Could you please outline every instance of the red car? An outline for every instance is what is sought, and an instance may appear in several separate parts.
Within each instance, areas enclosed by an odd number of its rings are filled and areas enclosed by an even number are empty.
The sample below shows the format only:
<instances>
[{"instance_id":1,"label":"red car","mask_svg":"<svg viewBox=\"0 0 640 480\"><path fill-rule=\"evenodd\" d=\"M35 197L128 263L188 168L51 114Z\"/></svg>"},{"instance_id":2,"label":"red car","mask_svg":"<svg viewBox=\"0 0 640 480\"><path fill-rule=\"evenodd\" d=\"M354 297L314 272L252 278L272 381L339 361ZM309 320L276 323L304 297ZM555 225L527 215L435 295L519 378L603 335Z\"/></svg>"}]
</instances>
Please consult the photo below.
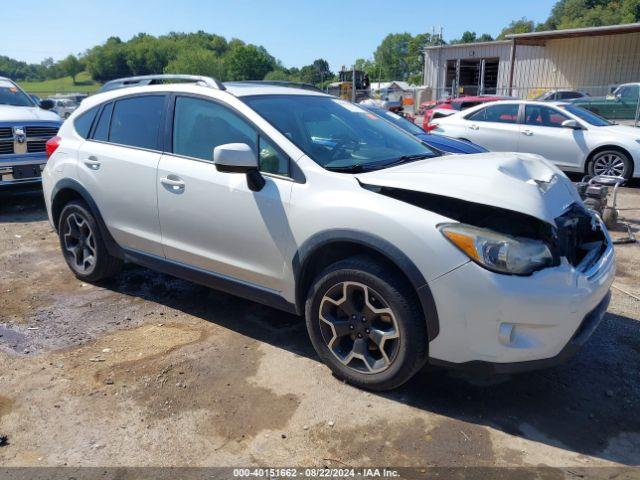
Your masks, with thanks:
<instances>
[{"instance_id":1,"label":"red car","mask_svg":"<svg viewBox=\"0 0 640 480\"><path fill-rule=\"evenodd\" d=\"M439 113L438 110L447 110L460 111L484 103L501 100L513 99L513 97L490 95L484 96L465 96L454 98L448 98L443 100L427 102L420 105L428 108L424 111L423 124L423 129L431 132L437 126L429 123L440 116L445 116L445 114Z\"/></svg>"}]
</instances>

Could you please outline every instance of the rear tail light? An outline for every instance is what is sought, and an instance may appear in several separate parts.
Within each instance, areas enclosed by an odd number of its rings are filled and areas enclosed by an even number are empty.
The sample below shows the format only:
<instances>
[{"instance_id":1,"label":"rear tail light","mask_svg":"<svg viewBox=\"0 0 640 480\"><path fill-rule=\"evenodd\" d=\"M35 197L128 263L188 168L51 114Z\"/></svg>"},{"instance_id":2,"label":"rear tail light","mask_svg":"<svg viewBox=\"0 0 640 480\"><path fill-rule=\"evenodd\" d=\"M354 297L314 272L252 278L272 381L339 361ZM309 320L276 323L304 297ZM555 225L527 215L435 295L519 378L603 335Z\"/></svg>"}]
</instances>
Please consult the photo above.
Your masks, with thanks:
<instances>
[{"instance_id":1,"label":"rear tail light","mask_svg":"<svg viewBox=\"0 0 640 480\"><path fill-rule=\"evenodd\" d=\"M54 136L47 141L45 145L46 155L46 156L48 160L55 151L56 151L59 146L62 139L58 136Z\"/></svg>"},{"instance_id":2,"label":"rear tail light","mask_svg":"<svg viewBox=\"0 0 640 480\"><path fill-rule=\"evenodd\" d=\"M430 132L436 129L437 129L438 125L437 123L430 123L426 125L424 129L425 130L428 132Z\"/></svg>"}]
</instances>

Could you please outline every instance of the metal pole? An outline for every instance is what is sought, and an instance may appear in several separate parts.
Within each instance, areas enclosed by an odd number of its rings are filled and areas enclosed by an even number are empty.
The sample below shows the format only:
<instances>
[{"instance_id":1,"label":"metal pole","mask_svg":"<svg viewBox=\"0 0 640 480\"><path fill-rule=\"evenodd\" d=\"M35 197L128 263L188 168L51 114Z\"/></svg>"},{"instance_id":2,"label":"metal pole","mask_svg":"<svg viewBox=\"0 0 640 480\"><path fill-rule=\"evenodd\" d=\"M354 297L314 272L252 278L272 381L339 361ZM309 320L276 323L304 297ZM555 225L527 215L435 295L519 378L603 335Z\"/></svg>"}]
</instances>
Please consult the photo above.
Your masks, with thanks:
<instances>
[{"instance_id":1,"label":"metal pole","mask_svg":"<svg viewBox=\"0 0 640 480\"><path fill-rule=\"evenodd\" d=\"M634 125L637 129L639 120L640 114L640 91L639 91L636 108L635 119Z\"/></svg>"},{"instance_id":2,"label":"metal pole","mask_svg":"<svg viewBox=\"0 0 640 480\"><path fill-rule=\"evenodd\" d=\"M479 95L483 95L484 93L485 85L484 81L485 73L485 58L481 59L480 69L479 90Z\"/></svg>"},{"instance_id":3,"label":"metal pole","mask_svg":"<svg viewBox=\"0 0 640 480\"><path fill-rule=\"evenodd\" d=\"M356 101L356 85L355 72L356 72L355 68L355 64L354 63L352 70L352 102L355 103Z\"/></svg>"},{"instance_id":4,"label":"metal pole","mask_svg":"<svg viewBox=\"0 0 640 480\"><path fill-rule=\"evenodd\" d=\"M512 97L513 91L513 85L514 73L516 53L516 42L515 38L512 40L510 56L510 65L508 81L508 95Z\"/></svg>"}]
</instances>

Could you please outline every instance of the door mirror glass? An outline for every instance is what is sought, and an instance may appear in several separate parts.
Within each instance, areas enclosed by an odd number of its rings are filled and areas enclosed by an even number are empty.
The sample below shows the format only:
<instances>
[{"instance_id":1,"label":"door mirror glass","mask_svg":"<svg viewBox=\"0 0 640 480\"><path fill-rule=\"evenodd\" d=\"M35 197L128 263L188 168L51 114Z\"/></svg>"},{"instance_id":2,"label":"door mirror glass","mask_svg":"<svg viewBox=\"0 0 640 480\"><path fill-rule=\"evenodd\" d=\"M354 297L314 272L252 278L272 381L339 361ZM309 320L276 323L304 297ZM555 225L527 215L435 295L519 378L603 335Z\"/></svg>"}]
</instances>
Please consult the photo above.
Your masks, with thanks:
<instances>
[{"instance_id":1,"label":"door mirror glass","mask_svg":"<svg viewBox=\"0 0 640 480\"><path fill-rule=\"evenodd\" d=\"M581 129L580 125L577 121L572 119L569 119L562 122L561 125L563 128L576 129Z\"/></svg>"},{"instance_id":2,"label":"door mirror glass","mask_svg":"<svg viewBox=\"0 0 640 480\"><path fill-rule=\"evenodd\" d=\"M258 163L256 154L249 145L242 143L230 143L221 145L215 147L213 151L213 161L219 171L233 173L248 173L258 169Z\"/></svg>"}]
</instances>

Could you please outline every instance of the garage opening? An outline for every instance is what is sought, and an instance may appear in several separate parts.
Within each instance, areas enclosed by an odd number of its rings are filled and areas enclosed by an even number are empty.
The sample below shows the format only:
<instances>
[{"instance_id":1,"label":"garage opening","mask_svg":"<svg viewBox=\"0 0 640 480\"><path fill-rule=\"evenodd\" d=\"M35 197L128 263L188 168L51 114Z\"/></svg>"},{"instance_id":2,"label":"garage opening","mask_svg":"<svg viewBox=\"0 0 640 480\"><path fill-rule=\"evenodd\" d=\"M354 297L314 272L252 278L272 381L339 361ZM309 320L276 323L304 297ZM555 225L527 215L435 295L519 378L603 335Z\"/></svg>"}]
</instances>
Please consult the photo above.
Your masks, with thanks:
<instances>
[{"instance_id":1,"label":"garage opening","mask_svg":"<svg viewBox=\"0 0 640 480\"><path fill-rule=\"evenodd\" d=\"M463 95L472 95L497 94L497 86L499 62L499 58L483 58L481 59L459 59L447 61L446 82L447 91L453 96Z\"/></svg>"}]
</instances>

